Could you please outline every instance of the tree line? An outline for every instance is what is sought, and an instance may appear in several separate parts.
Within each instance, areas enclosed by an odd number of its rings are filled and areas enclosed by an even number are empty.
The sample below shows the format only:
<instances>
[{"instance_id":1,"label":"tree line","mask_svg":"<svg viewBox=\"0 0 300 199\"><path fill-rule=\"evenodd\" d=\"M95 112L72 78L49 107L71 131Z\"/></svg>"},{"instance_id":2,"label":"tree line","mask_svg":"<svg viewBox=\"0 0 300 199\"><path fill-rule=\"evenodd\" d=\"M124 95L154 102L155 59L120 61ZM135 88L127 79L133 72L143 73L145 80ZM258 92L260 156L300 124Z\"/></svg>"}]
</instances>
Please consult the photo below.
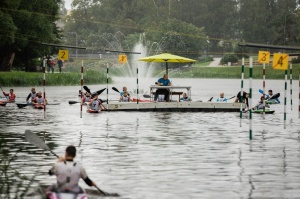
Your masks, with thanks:
<instances>
[{"instance_id":1,"label":"tree line","mask_svg":"<svg viewBox=\"0 0 300 199\"><path fill-rule=\"evenodd\" d=\"M208 0L86 0L74 0L72 4L72 11L68 15L63 5L63 0L28 1L24 0L5 0L0 2L0 14L1 18L0 25L0 70L11 70L13 66L30 71L35 70L31 66L36 59L48 54L55 53L57 48L41 45L41 43L60 43L74 46L77 42L78 46L87 47L87 50L78 50L78 53L101 53L108 49L130 51L138 41L147 47L148 52L152 54L165 51L196 59L204 55L224 54L224 52L233 52L237 54L251 51L253 49L242 49L236 44L244 42L279 45L299 45L299 19L298 14L299 0ZM64 23L64 28L58 27L58 19Z\"/></svg>"}]
</instances>

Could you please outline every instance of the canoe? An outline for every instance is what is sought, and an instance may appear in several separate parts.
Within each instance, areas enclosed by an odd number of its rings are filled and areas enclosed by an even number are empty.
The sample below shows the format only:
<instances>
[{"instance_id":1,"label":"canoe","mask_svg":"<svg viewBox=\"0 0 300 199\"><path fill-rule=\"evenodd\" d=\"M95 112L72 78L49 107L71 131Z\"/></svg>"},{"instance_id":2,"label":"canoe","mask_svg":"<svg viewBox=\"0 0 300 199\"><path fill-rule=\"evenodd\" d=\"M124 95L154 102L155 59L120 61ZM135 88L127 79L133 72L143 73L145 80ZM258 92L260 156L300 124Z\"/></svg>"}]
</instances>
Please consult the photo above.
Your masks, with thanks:
<instances>
[{"instance_id":1,"label":"canoe","mask_svg":"<svg viewBox=\"0 0 300 199\"><path fill-rule=\"evenodd\" d=\"M101 111L94 110L90 109L88 109L87 112L90 113L100 113Z\"/></svg>"},{"instance_id":2,"label":"canoe","mask_svg":"<svg viewBox=\"0 0 300 199\"><path fill-rule=\"evenodd\" d=\"M87 194L85 193L76 194L72 193L60 193L50 192L52 193L47 193L47 199L88 199Z\"/></svg>"},{"instance_id":3,"label":"canoe","mask_svg":"<svg viewBox=\"0 0 300 199\"><path fill-rule=\"evenodd\" d=\"M276 110L265 109L265 114L273 114L275 111ZM259 110L254 110L253 113L256 113L263 114L263 109L257 109Z\"/></svg>"}]
</instances>

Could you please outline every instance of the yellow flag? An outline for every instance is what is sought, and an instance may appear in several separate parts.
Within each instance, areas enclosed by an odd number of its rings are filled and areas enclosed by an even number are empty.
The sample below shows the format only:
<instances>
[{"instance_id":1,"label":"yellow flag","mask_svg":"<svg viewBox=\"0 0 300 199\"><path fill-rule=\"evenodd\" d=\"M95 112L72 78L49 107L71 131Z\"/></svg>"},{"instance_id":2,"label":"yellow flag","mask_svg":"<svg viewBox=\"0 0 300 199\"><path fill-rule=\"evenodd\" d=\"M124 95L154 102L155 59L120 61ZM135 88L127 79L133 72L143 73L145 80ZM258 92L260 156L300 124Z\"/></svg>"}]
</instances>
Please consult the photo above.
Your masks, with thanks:
<instances>
[{"instance_id":1,"label":"yellow flag","mask_svg":"<svg viewBox=\"0 0 300 199\"><path fill-rule=\"evenodd\" d=\"M127 61L127 56L125 55L119 55L118 62L121 63L126 63Z\"/></svg>"},{"instance_id":2,"label":"yellow flag","mask_svg":"<svg viewBox=\"0 0 300 199\"><path fill-rule=\"evenodd\" d=\"M68 60L68 50L59 50L58 57L59 60Z\"/></svg>"},{"instance_id":3,"label":"yellow flag","mask_svg":"<svg viewBox=\"0 0 300 199\"><path fill-rule=\"evenodd\" d=\"M270 52L268 51L259 51L258 60L259 63L264 63L268 64L270 60Z\"/></svg>"},{"instance_id":4,"label":"yellow flag","mask_svg":"<svg viewBox=\"0 0 300 199\"><path fill-rule=\"evenodd\" d=\"M288 68L288 61L289 57L288 54L274 53L273 58L273 66L272 64L273 69L280 70L287 70Z\"/></svg>"}]
</instances>

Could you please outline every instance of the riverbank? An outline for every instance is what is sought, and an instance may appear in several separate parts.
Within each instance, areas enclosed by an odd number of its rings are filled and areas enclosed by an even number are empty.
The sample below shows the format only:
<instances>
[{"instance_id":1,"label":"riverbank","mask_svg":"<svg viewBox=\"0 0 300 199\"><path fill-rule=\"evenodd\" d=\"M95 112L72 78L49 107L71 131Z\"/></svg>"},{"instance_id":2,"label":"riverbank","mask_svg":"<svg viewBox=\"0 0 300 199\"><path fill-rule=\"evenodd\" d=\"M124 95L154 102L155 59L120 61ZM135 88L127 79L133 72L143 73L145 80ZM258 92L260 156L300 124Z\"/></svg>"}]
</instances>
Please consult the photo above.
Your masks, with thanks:
<instances>
[{"instance_id":1,"label":"riverbank","mask_svg":"<svg viewBox=\"0 0 300 199\"><path fill-rule=\"evenodd\" d=\"M197 63L190 65L183 65L179 67L169 69L169 76L173 78L210 78L237 79L241 79L241 66L217 66L211 67L209 61L204 63ZM0 86L43 86L43 73L39 72L27 72L14 71L10 72L0 72ZM64 72L62 73L46 73L46 85L51 86L57 86L80 85L81 73L77 72ZM84 84L106 84L106 76L105 67L95 70L89 69L84 72ZM282 70L274 70L270 64L266 68L266 79L284 79L285 72ZM253 79L262 79L263 69L262 65L253 67ZM293 66L293 79L298 79L299 75L300 65L295 63ZM245 79L249 78L249 66L245 65L244 76ZM158 77L165 73L165 69L161 67L160 71L158 71L153 75ZM109 83L112 83L112 79L109 77ZM73 71L69 65L69 71ZM288 69L288 76L290 72Z\"/></svg>"},{"instance_id":2,"label":"riverbank","mask_svg":"<svg viewBox=\"0 0 300 199\"><path fill-rule=\"evenodd\" d=\"M197 63L187 67L182 67L174 71L170 72L170 76L177 78L218 78L233 79L237 79L241 78L241 66L218 66L210 67L209 64L205 65L198 65ZM284 79L285 71L283 70L274 70L271 65L267 65L265 71L266 79ZM253 73L252 75L253 79L262 79L263 71L263 65L257 65L253 67ZM293 79L298 79L300 66L299 64L293 64L293 68L292 72L293 76ZM249 78L249 66L245 65L244 78ZM289 75L289 69L288 72Z\"/></svg>"},{"instance_id":3,"label":"riverbank","mask_svg":"<svg viewBox=\"0 0 300 199\"><path fill-rule=\"evenodd\" d=\"M0 72L0 86L6 87L15 86L43 86L43 73L39 72L29 72L13 71L11 72ZM46 86L63 86L76 85L80 85L81 81L81 73L70 72L66 73L46 73ZM84 84L105 84L107 80L106 75L102 72L89 70L84 73L83 80L84 78ZM113 79L109 78L109 83L111 83Z\"/></svg>"}]
</instances>

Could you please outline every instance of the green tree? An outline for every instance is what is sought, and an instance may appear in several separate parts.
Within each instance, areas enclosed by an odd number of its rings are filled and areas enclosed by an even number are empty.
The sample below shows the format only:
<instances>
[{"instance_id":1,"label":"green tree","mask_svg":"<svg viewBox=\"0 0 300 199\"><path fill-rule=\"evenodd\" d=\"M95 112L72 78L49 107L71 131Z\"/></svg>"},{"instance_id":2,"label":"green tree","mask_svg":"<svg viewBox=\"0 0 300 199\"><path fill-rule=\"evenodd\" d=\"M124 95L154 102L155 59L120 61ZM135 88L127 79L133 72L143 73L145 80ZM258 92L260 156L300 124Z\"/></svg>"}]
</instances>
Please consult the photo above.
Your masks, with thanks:
<instances>
[{"instance_id":1,"label":"green tree","mask_svg":"<svg viewBox=\"0 0 300 199\"><path fill-rule=\"evenodd\" d=\"M1 18L0 27L0 71L9 71L12 69L13 63L28 71L34 71L36 70L34 59L40 57L45 53L50 54L52 48L40 44L43 43L58 43L59 32L55 22L58 18L57 16L61 0L42 0L44 1L33 0L29 1L25 0L4 0L0 2L0 14Z\"/></svg>"}]
</instances>

